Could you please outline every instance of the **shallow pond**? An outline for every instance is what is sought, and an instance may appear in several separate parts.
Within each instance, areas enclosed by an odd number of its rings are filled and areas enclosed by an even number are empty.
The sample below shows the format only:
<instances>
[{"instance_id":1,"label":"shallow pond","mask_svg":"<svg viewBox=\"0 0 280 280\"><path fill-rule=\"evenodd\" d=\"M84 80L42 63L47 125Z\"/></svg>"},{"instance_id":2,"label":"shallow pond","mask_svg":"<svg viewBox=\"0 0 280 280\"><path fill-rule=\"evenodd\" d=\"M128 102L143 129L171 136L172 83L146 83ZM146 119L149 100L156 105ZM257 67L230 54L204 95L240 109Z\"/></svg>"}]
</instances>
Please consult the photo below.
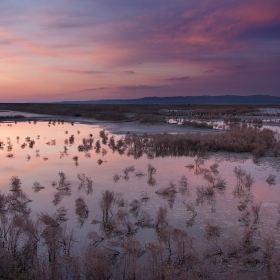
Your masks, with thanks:
<instances>
[{"instance_id":1,"label":"shallow pond","mask_svg":"<svg viewBox=\"0 0 280 280\"><path fill-rule=\"evenodd\" d=\"M78 146L82 144L82 138L88 139L91 133L94 141L101 139L99 135L100 127L80 124L63 123L49 124L45 122L21 122L16 124L12 123L1 123L0 129L1 133L2 148L0 152L1 160L0 172L1 176L0 189L5 193L9 192L10 187L9 182L12 176L18 176L22 183L22 188L32 201L30 205L34 218L38 212L54 212L58 207L65 206L68 210L69 226L76 228L76 234L82 241L89 230L98 230L99 224L92 225L92 220L102 220L102 213L99 206L99 201L103 192L108 189L122 194L125 201L125 208L130 209L130 204L133 199L150 198L142 201L138 215L144 210L148 211L154 219L158 206L168 206L168 220L176 227L186 229L199 240L204 236L203 226L205 221L212 220L222 226L222 234L226 237L230 237L233 233L242 230L238 219L241 213L238 209L238 204L242 202L243 196L234 195L237 179L233 171L235 167L240 167L254 178L254 182L248 194L251 204L262 202L262 228L272 230L280 238L277 222L280 217L277 210L280 193L279 180L278 176L280 161L276 158L264 158L255 164L250 156L229 154L217 154L207 157L199 166L195 165L196 157L169 157L148 159L145 155L138 159L112 151L107 145L103 145L99 153L92 149L87 153L78 151ZM203 201L198 202L197 188L209 184L204 177L214 163L218 164L217 170L211 174L226 181L226 188L222 191L216 191L213 196L204 197ZM84 198L89 210L89 214L82 225L78 220L75 211L75 200L80 196ZM60 181L59 172L64 172L71 185L71 191L56 199L58 191L54 183ZM170 182L176 185L176 192L173 198L157 194L156 191L169 186ZM137 234L145 243L156 237L153 229L138 230ZM82 181L76 176L79 174L92 179L92 193L87 193L85 186L79 187ZM157 169L153 177L155 183L149 184L147 174L147 167L149 163ZM197 214L192 225L185 225L192 216L185 206L192 203ZM182 176L186 176L188 184L187 191L179 190L179 182ZM274 184L268 184L266 180L270 174L276 175ZM45 188L37 192L33 190L35 181ZM124 170L131 165L135 168L125 176ZM64 141L74 134L74 144ZM27 137L35 141L34 145L31 149ZM141 171L145 176L135 176L137 171ZM114 182L113 177L119 174L119 180ZM79 157L77 161L73 160L75 156ZM133 213L135 220L138 214ZM28 144L24 148L23 143ZM116 139L122 137L118 135Z\"/></svg>"},{"instance_id":2,"label":"shallow pond","mask_svg":"<svg viewBox=\"0 0 280 280\"><path fill-rule=\"evenodd\" d=\"M255 239L257 243L262 243L266 235L273 235L277 242L275 247L280 247L280 216L279 212L280 182L279 174L280 168L280 162L278 158L262 158L256 162L248 155L222 153L210 155L206 158L190 157L170 157L148 158L146 154L135 160L133 156L120 155L117 151L113 152L108 146L101 143L100 151L96 152L94 148L88 151L78 151L83 139L93 139L93 147L97 140L101 140L99 133L102 127L75 123L22 122L12 123L1 123L0 130L1 156L0 171L1 176L0 190L5 193L9 193L11 177L16 176L21 180L23 190L32 201L29 205L32 210L31 215L34 219L41 212L53 213L59 208L63 206L67 209L68 226L75 229L76 249L80 248L86 242L88 232L95 231L102 233L99 221L102 221L102 212L99 204L102 194L105 190L110 190L117 194L119 201L123 198L123 203L115 204L112 211L115 215L120 208L127 210L127 219L134 224L146 213L155 221L157 212L160 206L167 207L167 222L177 228L184 229L193 237L196 250L202 253L208 241L205 237L205 223L210 222L218 225L221 229L221 238L225 240L236 240L253 222L252 206L261 204L260 218L255 225L258 229ZM135 236L145 243L154 241L157 235L154 227L145 227L137 226ZM254 179L249 188L238 189L234 167ZM76 201L79 197L83 197L88 209L88 215L79 215L76 210ZM58 186L60 179L60 171L66 175L66 181L70 183L69 190L65 192L60 192ZM222 188L212 188L213 192L207 194L206 189L211 186L211 177L215 182L224 179ZM151 178L148 174L148 163L157 169ZM266 180L270 174L275 176L270 185ZM243 214L250 211L250 217L246 222ZM75 135L73 143L68 142L71 135ZM168 186L171 193L163 194ZM37 183L44 188L34 189ZM87 183L92 181L92 190ZM123 136L117 134L116 140ZM86 180L83 185L81 179ZM30 145L33 139L34 143Z\"/></svg>"}]
</instances>

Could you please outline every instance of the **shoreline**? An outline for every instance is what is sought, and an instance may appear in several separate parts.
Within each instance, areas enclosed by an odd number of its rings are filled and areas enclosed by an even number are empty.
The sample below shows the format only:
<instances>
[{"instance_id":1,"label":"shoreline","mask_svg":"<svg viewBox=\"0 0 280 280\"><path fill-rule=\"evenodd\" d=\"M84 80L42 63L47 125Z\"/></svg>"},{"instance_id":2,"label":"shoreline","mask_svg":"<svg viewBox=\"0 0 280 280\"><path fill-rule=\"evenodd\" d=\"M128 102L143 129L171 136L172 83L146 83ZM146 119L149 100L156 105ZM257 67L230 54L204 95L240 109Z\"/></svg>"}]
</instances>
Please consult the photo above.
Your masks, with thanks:
<instances>
[{"instance_id":1,"label":"shoreline","mask_svg":"<svg viewBox=\"0 0 280 280\"><path fill-rule=\"evenodd\" d=\"M137 121L105 121L93 119L84 118L80 117L62 116L50 115L44 115L13 111L9 111L14 113L14 115L20 113L25 117L23 118L6 118L0 119L0 123L9 123L29 121L49 121L58 120L71 123L71 122L90 125L97 125L113 134L125 134L129 133L136 134L145 134L143 133L151 134L172 133L176 134L183 133L220 133L226 131L224 130L211 129L203 128L183 127L177 124L169 124L165 123L157 124L142 124Z\"/></svg>"}]
</instances>

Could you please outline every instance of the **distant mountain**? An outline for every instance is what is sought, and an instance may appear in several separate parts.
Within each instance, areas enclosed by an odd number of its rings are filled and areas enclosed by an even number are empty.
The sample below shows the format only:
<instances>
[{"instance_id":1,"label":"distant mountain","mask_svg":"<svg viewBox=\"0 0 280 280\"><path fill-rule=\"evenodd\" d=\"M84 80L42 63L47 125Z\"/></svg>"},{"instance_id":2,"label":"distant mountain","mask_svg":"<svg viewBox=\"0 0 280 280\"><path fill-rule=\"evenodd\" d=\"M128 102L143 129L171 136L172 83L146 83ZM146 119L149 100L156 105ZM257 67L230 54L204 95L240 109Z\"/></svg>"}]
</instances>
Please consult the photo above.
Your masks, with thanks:
<instances>
[{"instance_id":1,"label":"distant mountain","mask_svg":"<svg viewBox=\"0 0 280 280\"><path fill-rule=\"evenodd\" d=\"M254 105L280 105L280 97L275 96L263 95L259 95L241 96L235 95L213 96L187 96L165 97L147 97L136 99L107 99L99 100L77 101L68 101L58 102L61 104L164 104L168 105L183 104L196 104L201 105L205 104L222 105L233 105L237 104Z\"/></svg>"}]
</instances>

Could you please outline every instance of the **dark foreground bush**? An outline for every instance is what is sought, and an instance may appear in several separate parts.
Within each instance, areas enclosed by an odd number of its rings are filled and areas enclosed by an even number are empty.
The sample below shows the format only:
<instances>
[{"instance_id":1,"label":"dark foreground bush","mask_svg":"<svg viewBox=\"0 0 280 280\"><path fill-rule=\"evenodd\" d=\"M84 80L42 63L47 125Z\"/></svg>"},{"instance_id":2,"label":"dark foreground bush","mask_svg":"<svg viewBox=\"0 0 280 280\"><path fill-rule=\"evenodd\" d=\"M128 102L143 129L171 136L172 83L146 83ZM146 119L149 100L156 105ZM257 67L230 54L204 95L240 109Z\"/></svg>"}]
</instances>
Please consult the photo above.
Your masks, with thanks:
<instances>
[{"instance_id":1,"label":"dark foreground bush","mask_svg":"<svg viewBox=\"0 0 280 280\"><path fill-rule=\"evenodd\" d=\"M231 277L233 272L238 271L238 279L247 279L245 274L252 273L252 279L278 279L280 254L276 244L276 239L263 237L263 241L259 243L257 237L262 227L258 227L261 217L261 204L251 204L251 208L246 209L238 220L243 228L242 234L230 239L222 237L223 228L211 221L207 222L204 227L205 233L205 243L199 245L187 230L177 228L169 224L168 213L168 208L163 206L159 207L154 217L145 210L140 209L142 204L137 198L130 203L125 203L121 195L109 190L104 191L99 201L101 219L91 221L101 226L98 231L90 231L87 235L87 240L79 253L74 250L74 244L79 241L75 237L73 231L67 227L67 209L63 207L57 208L54 214L44 213L37 215L37 219L31 218L29 205L30 201L21 188L21 180L14 175L10 182L10 193L7 195L0 192L0 279L23 280L93 280L98 279L115 280L120 279L131 280L155 280L168 279L172 280L191 279L222 279L226 276ZM237 180L235 195L241 194L251 196L252 179L248 173L239 167L234 170ZM221 191L213 184L206 187L197 187L197 206L205 200L210 200ZM76 212L78 219L86 219L89 211L84 199L80 197L76 201ZM138 231L145 228L154 231L155 237L153 242L143 243L135 236ZM170 182L168 187L155 192L165 198L172 199L179 190L174 183ZM67 180L64 173L60 172L60 178L58 190L64 191L66 186L69 190L72 186ZM186 211L191 212L191 218L185 223L189 227L197 215L194 204L186 204ZM182 177L180 184L186 191L187 185L186 178ZM207 182L215 182L216 177L208 174ZM85 176L79 176L80 180L84 180ZM155 172L150 165L149 170Z\"/></svg>"}]
</instances>

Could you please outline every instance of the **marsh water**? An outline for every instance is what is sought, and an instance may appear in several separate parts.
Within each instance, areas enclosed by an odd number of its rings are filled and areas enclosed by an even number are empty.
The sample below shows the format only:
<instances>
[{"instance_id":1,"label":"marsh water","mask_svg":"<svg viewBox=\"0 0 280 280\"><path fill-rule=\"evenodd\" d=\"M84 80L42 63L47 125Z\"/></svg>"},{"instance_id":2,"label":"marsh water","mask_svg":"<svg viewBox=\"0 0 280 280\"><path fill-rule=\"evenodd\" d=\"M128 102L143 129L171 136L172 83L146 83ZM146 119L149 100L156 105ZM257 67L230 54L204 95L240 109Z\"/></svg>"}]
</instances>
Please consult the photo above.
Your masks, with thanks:
<instances>
[{"instance_id":1,"label":"marsh water","mask_svg":"<svg viewBox=\"0 0 280 280\"><path fill-rule=\"evenodd\" d=\"M75 229L76 248L80 248L87 239L87 233L91 231L100 231L100 224L92 221L102 221L102 212L99 206L99 202L103 192L109 189L125 201L121 207L129 210L131 215L130 219L135 222L146 211L154 220L159 206L166 206L168 210L168 223L178 228L185 230L195 238L194 242L198 251L205 249L205 237L204 224L210 221L221 226L221 237L226 240L236 240L243 232L245 227L241 220L244 209L239 205L245 203L248 210L253 205L261 203L261 210L260 221L257 225L259 229L256 239L260 244L267 235L273 235L276 239L278 248L280 240L280 215L278 211L280 192L280 179L278 175L280 170L280 163L278 158L263 158L256 161L249 154L240 154L218 153L206 156L199 165L195 164L197 157L193 156L183 157L167 157L149 158L145 155L137 159L126 154L120 155L117 151L113 152L108 146L101 143L101 149L97 153L95 149L85 152L78 152L78 146L82 144L82 140L92 138L94 142L101 140L99 133L103 127L82 124L37 122L7 122L0 125L2 146L0 152L1 161L0 172L1 177L0 186L1 192L8 193L10 189L10 179L16 175L21 181L23 190L32 201L29 205L32 210L31 214L35 219L38 214L43 212L52 214L59 208L64 206L67 210L68 226ZM198 189L209 184L205 177L205 172L211 172L211 165L217 164L213 175L225 181L225 187L210 196L200 197ZM242 194L236 195L237 178L234 172L234 167L241 168L254 179L251 189ZM153 228L139 228L135 235L144 243L155 240L156 234ZM83 197L90 213L81 219L76 210L75 202L78 197ZM68 192L59 194L57 183L60 179L59 172L66 174L66 180L71 184ZM172 197L155 193L173 184L176 190ZM79 177L92 179L92 191L81 185ZM148 163L156 168L152 184L148 179L147 173ZM187 188L183 189L179 187L183 176L187 179ZM136 198L140 203L135 211L131 209L131 204ZM269 184L266 180L270 174L276 176L274 182ZM35 191L34 182L39 183L43 188ZM195 210L196 216L185 205L191 205ZM69 143L70 135L74 135L74 143ZM127 167L132 167L128 173L124 172ZM124 135L115 135L116 140ZM33 139L33 145L29 145Z\"/></svg>"}]
</instances>

